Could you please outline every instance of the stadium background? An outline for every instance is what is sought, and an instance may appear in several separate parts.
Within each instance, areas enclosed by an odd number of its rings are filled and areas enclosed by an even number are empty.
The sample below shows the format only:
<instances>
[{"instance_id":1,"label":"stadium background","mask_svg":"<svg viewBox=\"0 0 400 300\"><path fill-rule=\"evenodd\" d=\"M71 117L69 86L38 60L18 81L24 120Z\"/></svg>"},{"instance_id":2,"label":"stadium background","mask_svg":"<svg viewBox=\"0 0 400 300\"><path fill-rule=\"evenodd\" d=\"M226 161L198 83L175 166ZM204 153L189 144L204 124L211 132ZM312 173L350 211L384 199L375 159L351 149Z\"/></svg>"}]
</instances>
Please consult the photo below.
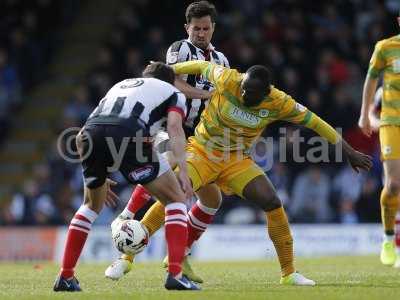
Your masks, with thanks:
<instances>
[{"instance_id":1,"label":"stadium background","mask_svg":"<svg viewBox=\"0 0 400 300\"><path fill-rule=\"evenodd\" d=\"M3 232L10 226L42 226L67 224L82 201L82 181L79 165L67 163L59 155L56 144L58 135L65 129L81 125L105 92L116 82L125 78L138 76L149 60L164 60L166 50L173 41L186 38L184 9L190 1L115 0L111 6L108 1L4 0L0 4L0 222ZM398 33L396 18L399 7L398 1L346 0L316 2L283 0L243 1L215 1L219 14L212 43L229 58L231 66L244 71L252 64L265 64L273 70L274 84L340 129L352 145L374 157L374 168L369 174L357 175L344 164L336 163L311 164L292 162L291 143L288 138L288 162L282 163L274 158L271 170L266 171L283 199L292 223L379 223L379 195L381 184L381 170L377 137L367 138L356 128L361 99L362 86L375 41ZM216 218L216 223L233 224L255 224L263 222L263 215L254 207L233 197L228 196ZM120 183L116 190L123 201L116 210L105 208L95 224L107 225L122 208L129 197L131 189L117 176ZM290 137L296 128L287 124L276 124L265 132L265 136L279 137L278 126L285 126ZM264 146L255 147L260 166L269 166ZM301 129L301 135L308 138L314 134Z\"/></svg>"}]
</instances>

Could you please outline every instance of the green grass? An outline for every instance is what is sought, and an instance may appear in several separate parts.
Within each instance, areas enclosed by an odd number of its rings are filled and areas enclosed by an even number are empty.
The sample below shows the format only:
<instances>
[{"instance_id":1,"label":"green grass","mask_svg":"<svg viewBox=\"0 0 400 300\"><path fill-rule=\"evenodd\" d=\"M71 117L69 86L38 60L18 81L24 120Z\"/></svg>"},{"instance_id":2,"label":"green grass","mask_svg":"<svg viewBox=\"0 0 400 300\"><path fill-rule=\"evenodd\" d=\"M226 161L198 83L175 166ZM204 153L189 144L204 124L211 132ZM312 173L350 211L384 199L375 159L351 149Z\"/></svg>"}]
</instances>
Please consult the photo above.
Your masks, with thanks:
<instances>
[{"instance_id":1,"label":"green grass","mask_svg":"<svg viewBox=\"0 0 400 300\"><path fill-rule=\"evenodd\" d=\"M400 270L382 266L377 257L332 257L328 258L306 259L297 259L297 268L305 275L317 281L318 287L286 287L278 285L279 279L278 264L274 261L199 263L194 263L194 268L207 280L202 286L203 292L170 292L163 289L164 277L164 272L158 263L137 264L134 269L121 280L117 282L107 280L103 276L106 265L102 264L83 264L77 267L77 274L84 292L80 293L52 293L52 287L58 268L55 264L15 263L0 263L0 299L147 299L174 299L207 300L244 299L248 300L257 299L303 299L307 300L316 299L320 300L337 299L365 300L374 299L392 300L399 299L400 291Z\"/></svg>"}]
</instances>

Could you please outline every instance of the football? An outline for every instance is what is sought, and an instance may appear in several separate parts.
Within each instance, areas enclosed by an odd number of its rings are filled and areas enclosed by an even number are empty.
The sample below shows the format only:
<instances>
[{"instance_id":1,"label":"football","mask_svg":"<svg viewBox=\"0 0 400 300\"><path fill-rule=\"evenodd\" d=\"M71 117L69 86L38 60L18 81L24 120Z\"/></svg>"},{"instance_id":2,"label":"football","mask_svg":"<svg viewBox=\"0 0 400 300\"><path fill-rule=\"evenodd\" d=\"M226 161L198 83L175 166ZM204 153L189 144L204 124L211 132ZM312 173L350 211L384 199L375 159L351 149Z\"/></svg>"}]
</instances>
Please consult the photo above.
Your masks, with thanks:
<instances>
[{"instance_id":1,"label":"football","mask_svg":"<svg viewBox=\"0 0 400 300\"><path fill-rule=\"evenodd\" d=\"M112 232L112 236L115 247L121 252L125 254L131 255L135 255L143 251L147 245L149 240L149 236L147 231L143 225L139 221L135 220L125 220L120 222Z\"/></svg>"}]
</instances>

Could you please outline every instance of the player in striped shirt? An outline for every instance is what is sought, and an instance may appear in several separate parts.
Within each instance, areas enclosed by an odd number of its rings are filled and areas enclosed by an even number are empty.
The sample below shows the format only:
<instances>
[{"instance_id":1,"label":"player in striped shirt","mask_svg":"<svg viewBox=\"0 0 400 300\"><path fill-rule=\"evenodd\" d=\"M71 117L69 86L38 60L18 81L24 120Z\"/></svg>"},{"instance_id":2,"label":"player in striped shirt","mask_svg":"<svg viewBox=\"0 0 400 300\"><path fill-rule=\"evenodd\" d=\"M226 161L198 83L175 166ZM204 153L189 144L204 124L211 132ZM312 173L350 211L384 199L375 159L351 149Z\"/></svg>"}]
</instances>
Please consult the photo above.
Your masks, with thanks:
<instances>
[{"instance_id":1,"label":"player in striped shirt","mask_svg":"<svg viewBox=\"0 0 400 300\"><path fill-rule=\"evenodd\" d=\"M384 186L382 190L380 199L381 207L381 214L384 233L380 256L381 264L400 266L400 261L396 263L397 256L400 257L400 253L396 254L394 239L395 237L395 217L399 208L400 184L400 35L396 35L391 37L377 42L371 58L367 75L364 84L362 104L359 122L359 126L365 135L370 136L373 129L369 115L370 108L373 104L373 100L381 74L383 78L383 88L379 130L381 149L381 158L383 162L384 174ZM400 26L400 16L398 20Z\"/></svg>"},{"instance_id":2,"label":"player in striped shirt","mask_svg":"<svg viewBox=\"0 0 400 300\"><path fill-rule=\"evenodd\" d=\"M229 62L223 53L216 50L211 41L214 32L217 12L214 6L206 1L198 1L189 5L186 10L186 21L185 28L188 35L187 39L176 41L168 49L166 59L167 64L172 65L182 62L195 60L208 61L229 68ZM184 74L175 80L175 86L186 94L187 117L184 122L185 137L193 136L195 128L200 120L200 115L207 105L214 85L202 75L188 75ZM189 238L189 245L193 244L212 221L220 205L222 198L219 188L214 184L210 184L197 191L197 195L200 199L195 202L194 216L190 216L189 225L196 229ZM124 219L133 218L136 212L145 205L152 196L139 184L135 189L125 209L112 225ZM133 256L123 255L106 269L105 276L116 281L132 269ZM167 157L172 167L176 165L175 160L168 149L168 135L164 132L160 132L156 137L155 145L161 153ZM144 217L149 227L150 235L163 225L163 220L159 218L147 218L152 212L151 208ZM192 269L186 256L184 260L183 271L188 278L196 282L202 283L204 281ZM191 251L187 248L187 254Z\"/></svg>"},{"instance_id":3,"label":"player in striped shirt","mask_svg":"<svg viewBox=\"0 0 400 300\"><path fill-rule=\"evenodd\" d=\"M110 173L120 171L126 180L133 184L142 184L161 199L165 205L165 223L169 262L168 274L165 284L166 289L183 290L196 290L200 289L182 274L182 266L188 234L186 201L193 193L187 173L187 164L185 158L186 141L182 125L186 110L185 103L185 96L172 85L175 79L172 68L163 63L156 63L145 68L142 78L128 79L118 83L111 88L90 116L76 138L76 142L82 165L84 181L84 201L72 219L68 231L60 273L56 280L53 290L74 292L81 291L80 285L74 274L74 270L93 223L102 209L108 191L107 178ZM177 178L166 161L153 148L151 139L164 123L171 138L171 147L180 170Z\"/></svg>"}]
</instances>

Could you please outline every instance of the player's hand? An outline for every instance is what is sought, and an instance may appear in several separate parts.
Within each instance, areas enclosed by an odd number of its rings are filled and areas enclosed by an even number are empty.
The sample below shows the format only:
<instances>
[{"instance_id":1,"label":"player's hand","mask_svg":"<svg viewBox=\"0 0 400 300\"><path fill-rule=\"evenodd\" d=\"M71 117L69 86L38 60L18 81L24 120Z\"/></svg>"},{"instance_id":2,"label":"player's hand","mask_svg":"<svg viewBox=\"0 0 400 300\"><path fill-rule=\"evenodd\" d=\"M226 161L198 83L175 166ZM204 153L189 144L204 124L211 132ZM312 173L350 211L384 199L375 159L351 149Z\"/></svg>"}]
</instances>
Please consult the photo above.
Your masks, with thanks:
<instances>
[{"instance_id":1,"label":"player's hand","mask_svg":"<svg viewBox=\"0 0 400 300\"><path fill-rule=\"evenodd\" d=\"M107 194L105 202L106 206L111 207L116 207L118 203L119 199L118 195L115 194L111 189L112 186L116 186L117 184L118 183L108 178L106 180L107 190Z\"/></svg>"},{"instance_id":2,"label":"player's hand","mask_svg":"<svg viewBox=\"0 0 400 300\"><path fill-rule=\"evenodd\" d=\"M347 153L347 158L349 163L354 170L358 173L362 170L369 171L371 168L373 164L372 163L372 157L356 150L350 151L352 152Z\"/></svg>"},{"instance_id":3,"label":"player's hand","mask_svg":"<svg viewBox=\"0 0 400 300\"><path fill-rule=\"evenodd\" d=\"M360 118L358 122L358 125L361 130L366 136L370 137L372 133L372 129L370 120L368 116L360 116Z\"/></svg>"},{"instance_id":4,"label":"player's hand","mask_svg":"<svg viewBox=\"0 0 400 300\"><path fill-rule=\"evenodd\" d=\"M185 198L188 199L190 199L193 195L193 190L191 182L188 175L185 167L179 166L178 176L178 180L182 189L185 194Z\"/></svg>"},{"instance_id":5,"label":"player's hand","mask_svg":"<svg viewBox=\"0 0 400 300\"><path fill-rule=\"evenodd\" d=\"M356 150L351 147L344 139L341 140L341 144L343 151L343 152L347 159L349 163L352 167L358 174L360 170L362 170L369 171L372 166L372 157Z\"/></svg>"}]
</instances>

